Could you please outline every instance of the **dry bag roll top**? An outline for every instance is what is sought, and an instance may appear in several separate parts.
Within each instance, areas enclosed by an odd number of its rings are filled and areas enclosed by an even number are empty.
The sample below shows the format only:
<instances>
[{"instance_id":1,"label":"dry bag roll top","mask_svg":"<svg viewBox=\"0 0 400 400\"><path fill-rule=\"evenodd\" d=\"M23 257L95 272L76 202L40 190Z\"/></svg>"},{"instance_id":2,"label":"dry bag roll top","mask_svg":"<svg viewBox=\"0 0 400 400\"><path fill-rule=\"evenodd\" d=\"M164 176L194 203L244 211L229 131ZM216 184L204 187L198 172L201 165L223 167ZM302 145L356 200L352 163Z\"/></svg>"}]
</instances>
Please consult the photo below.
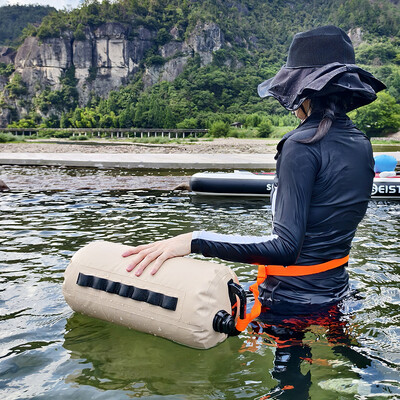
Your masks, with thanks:
<instances>
[{"instance_id":1,"label":"dry bag roll top","mask_svg":"<svg viewBox=\"0 0 400 400\"><path fill-rule=\"evenodd\" d=\"M131 257L123 258L122 255L130 246L102 241L89 243L75 254L65 272L63 291L66 301L74 311L115 323L137 330L160 336L191 347L205 349L210 348L225 340L228 335L234 332L235 319L232 315L232 307L237 301L236 293L242 297L241 315L245 313L245 295L237 283L237 277L229 267L221 264L180 257L167 260L155 275L150 275L151 265L138 277L132 272L127 272L126 268L131 262Z\"/></svg>"}]
</instances>

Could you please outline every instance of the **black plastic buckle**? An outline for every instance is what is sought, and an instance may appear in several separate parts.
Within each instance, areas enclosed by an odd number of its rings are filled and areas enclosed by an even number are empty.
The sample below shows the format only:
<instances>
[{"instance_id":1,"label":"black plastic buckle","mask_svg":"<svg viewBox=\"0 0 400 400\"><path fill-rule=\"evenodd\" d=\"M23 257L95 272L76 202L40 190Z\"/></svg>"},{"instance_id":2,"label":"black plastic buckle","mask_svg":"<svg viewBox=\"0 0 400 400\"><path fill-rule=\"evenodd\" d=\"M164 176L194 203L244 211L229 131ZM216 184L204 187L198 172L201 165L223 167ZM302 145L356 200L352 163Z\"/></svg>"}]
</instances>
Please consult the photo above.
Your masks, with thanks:
<instances>
[{"instance_id":1,"label":"black plastic buckle","mask_svg":"<svg viewBox=\"0 0 400 400\"><path fill-rule=\"evenodd\" d=\"M239 299L239 315L241 319L244 319L246 314L246 308L247 304L246 291L240 285L236 283L231 279L228 283L228 291L231 304L233 309L232 311L233 315L229 314L227 311L223 310L218 311L215 316L213 320L213 329L217 332L225 333L229 336L238 336L241 332L236 329L235 323L235 319L237 307L235 304L237 304L237 296Z\"/></svg>"},{"instance_id":2,"label":"black plastic buckle","mask_svg":"<svg viewBox=\"0 0 400 400\"><path fill-rule=\"evenodd\" d=\"M246 314L247 300L246 292L242 286L235 282L234 282L232 278L228 283L228 287L229 295L232 307L237 301L236 300L236 296L238 297L240 301L239 308L239 315L241 319L244 319Z\"/></svg>"}]
</instances>

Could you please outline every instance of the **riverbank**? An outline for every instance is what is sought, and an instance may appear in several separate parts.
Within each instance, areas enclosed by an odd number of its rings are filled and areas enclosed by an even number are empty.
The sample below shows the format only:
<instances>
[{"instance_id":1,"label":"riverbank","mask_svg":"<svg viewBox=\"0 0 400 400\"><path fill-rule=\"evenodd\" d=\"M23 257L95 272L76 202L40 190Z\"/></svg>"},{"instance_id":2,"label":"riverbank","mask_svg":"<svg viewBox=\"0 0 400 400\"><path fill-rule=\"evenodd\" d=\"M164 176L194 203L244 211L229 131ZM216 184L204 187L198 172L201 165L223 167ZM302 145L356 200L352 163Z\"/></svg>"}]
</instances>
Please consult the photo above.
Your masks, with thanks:
<instances>
[{"instance_id":1,"label":"riverbank","mask_svg":"<svg viewBox=\"0 0 400 400\"><path fill-rule=\"evenodd\" d=\"M150 153L161 154L275 154L279 139L243 139L228 137L229 138L199 139L196 141L188 140L172 141L169 143L136 142L119 139L90 139L86 141L78 140L73 141L68 139L47 139L27 140L23 142L18 142L0 143L0 153L86 153L123 154L127 153L136 154ZM400 146L400 132L388 136L383 138L374 138L383 145L387 142L396 141Z\"/></svg>"},{"instance_id":2,"label":"riverbank","mask_svg":"<svg viewBox=\"0 0 400 400\"><path fill-rule=\"evenodd\" d=\"M275 169L274 157L278 140L225 138L209 141L163 144L137 143L105 140L90 142L73 142L66 140L29 141L17 143L0 143L0 180L4 181L12 191L93 190L173 190L178 187L187 189L190 175L196 171L246 169L269 170ZM400 162L400 151L388 153L395 156Z\"/></svg>"},{"instance_id":3,"label":"riverbank","mask_svg":"<svg viewBox=\"0 0 400 400\"><path fill-rule=\"evenodd\" d=\"M267 167L268 158L272 168L276 165L273 158L278 140L224 138L211 141L186 142L165 144L135 143L118 140L77 141L51 139L44 141L29 141L17 143L0 143L0 178L9 186L12 191L73 190L173 190L178 187L185 189L189 183L189 175L194 172L193 169L202 170L212 167L219 169L234 168L258 168ZM66 166L81 166L79 169L59 168ZM25 165L30 167L22 168L14 165ZM253 163L258 160L258 164Z\"/></svg>"},{"instance_id":4,"label":"riverbank","mask_svg":"<svg viewBox=\"0 0 400 400\"><path fill-rule=\"evenodd\" d=\"M122 140L113 140L77 141L53 139L43 140L27 140L26 142L12 143L0 143L0 153L95 153L118 154L128 153L135 154L151 153L162 154L229 154L239 154L254 153L258 154L271 153L275 153L276 145L279 141L278 139L249 139L227 138L218 138L211 141L203 140L199 140L195 142L185 141L178 143L162 144L142 143L126 142Z\"/></svg>"}]
</instances>

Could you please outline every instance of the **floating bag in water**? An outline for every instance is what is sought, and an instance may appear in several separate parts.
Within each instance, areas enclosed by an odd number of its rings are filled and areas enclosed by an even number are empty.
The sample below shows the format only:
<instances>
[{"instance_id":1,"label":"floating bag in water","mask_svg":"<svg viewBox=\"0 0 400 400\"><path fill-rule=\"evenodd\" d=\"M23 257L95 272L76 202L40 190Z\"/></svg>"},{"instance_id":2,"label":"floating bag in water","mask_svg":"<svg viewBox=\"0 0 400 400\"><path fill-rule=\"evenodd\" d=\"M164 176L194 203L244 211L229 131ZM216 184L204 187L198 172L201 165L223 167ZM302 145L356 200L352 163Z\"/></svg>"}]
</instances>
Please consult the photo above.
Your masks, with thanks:
<instances>
[{"instance_id":1,"label":"floating bag in water","mask_svg":"<svg viewBox=\"0 0 400 400\"><path fill-rule=\"evenodd\" d=\"M131 262L131 257L123 258L122 254L131 247L108 242L99 241L91 243L78 251L73 257L65 272L63 291L66 301L74 311L166 338L191 347L205 349L210 348L225 340L227 334L238 333L235 329L235 319L237 295L241 297L240 312L242 319L245 313L246 296L244 291L237 283L237 277L229 267L220 264L180 257L167 260L155 275L150 275L151 265L138 277L132 272L127 272L126 268Z\"/></svg>"}]
</instances>

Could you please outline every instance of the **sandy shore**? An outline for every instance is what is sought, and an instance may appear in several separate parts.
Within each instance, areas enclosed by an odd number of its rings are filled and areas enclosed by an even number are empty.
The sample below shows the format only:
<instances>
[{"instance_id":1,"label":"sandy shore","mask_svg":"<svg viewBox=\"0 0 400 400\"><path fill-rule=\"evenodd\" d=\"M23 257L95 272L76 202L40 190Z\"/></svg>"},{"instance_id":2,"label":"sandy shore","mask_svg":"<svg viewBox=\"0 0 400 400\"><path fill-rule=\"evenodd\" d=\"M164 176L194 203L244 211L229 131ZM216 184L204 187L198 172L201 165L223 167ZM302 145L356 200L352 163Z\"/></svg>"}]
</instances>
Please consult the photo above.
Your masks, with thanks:
<instances>
[{"instance_id":1,"label":"sandy shore","mask_svg":"<svg viewBox=\"0 0 400 400\"><path fill-rule=\"evenodd\" d=\"M137 143L114 140L78 141L71 141L67 139L51 139L40 141L31 140L21 143L0 143L0 152L7 153L106 153L110 154L127 153L137 154L146 153L171 154L178 153L184 153L188 154L192 153L231 154L255 154L275 153L278 139L249 139L227 138L219 138L211 141L201 140L197 142L162 144L155 144ZM400 132L387 136L385 140L400 140Z\"/></svg>"},{"instance_id":2,"label":"sandy shore","mask_svg":"<svg viewBox=\"0 0 400 400\"><path fill-rule=\"evenodd\" d=\"M125 153L139 154L144 153L172 154L177 153L203 153L220 154L224 153L249 154L255 153L260 154L271 153L275 153L277 144L280 139L240 139L239 138L218 138L211 141L199 139L199 142L194 142L163 144L156 144L136 143L120 140L108 140L104 139L100 140L76 141L65 139L29 140L22 143L0 143L0 152L7 153L104 153L112 154ZM386 136L385 140L400 140L400 132Z\"/></svg>"},{"instance_id":3,"label":"sandy shore","mask_svg":"<svg viewBox=\"0 0 400 400\"><path fill-rule=\"evenodd\" d=\"M168 173L141 172L126 170L107 170L88 168L30 167L6 166L0 166L0 178L9 186L12 191L75 190L125 190L150 189L173 190L180 185L187 186L189 182L189 176L184 172ZM151 153L158 154L222 154L274 154L279 140L223 138L210 141L191 142L186 144L141 144L129 142L108 141L104 140L93 142L74 142L67 140L49 140L45 142L31 141L20 143L0 143L0 153L79 153L84 154L97 153L120 154L124 153L139 154ZM400 139L400 133L392 135L392 139Z\"/></svg>"},{"instance_id":4,"label":"sandy shore","mask_svg":"<svg viewBox=\"0 0 400 400\"><path fill-rule=\"evenodd\" d=\"M23 152L32 153L132 153L136 154L145 153L157 153L161 154L184 153L210 153L214 154L219 153L274 153L278 140L222 138L209 141L189 142L185 144L147 144L127 142L109 141L98 141L92 142L78 141L74 142L70 141L49 140L45 142L29 141L22 143L0 143L0 152L14 152L19 153Z\"/></svg>"}]
</instances>

